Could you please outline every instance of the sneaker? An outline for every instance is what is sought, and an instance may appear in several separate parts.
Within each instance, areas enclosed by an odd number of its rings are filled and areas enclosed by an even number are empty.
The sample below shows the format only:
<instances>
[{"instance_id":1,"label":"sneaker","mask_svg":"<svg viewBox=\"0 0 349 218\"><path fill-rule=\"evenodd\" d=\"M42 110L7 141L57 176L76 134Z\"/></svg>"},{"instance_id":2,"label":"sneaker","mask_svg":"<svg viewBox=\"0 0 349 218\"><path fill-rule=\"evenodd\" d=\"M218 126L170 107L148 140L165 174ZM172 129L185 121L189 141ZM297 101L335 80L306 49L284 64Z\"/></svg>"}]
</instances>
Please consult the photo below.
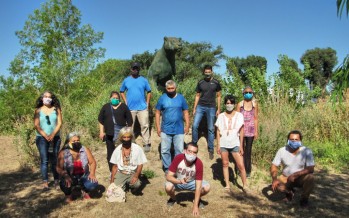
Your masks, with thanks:
<instances>
[{"instance_id":1,"label":"sneaker","mask_svg":"<svg viewBox=\"0 0 349 218\"><path fill-rule=\"evenodd\" d=\"M300 201L300 206L303 208L307 208L309 205L308 199L306 198L302 198Z\"/></svg>"},{"instance_id":2,"label":"sneaker","mask_svg":"<svg viewBox=\"0 0 349 218\"><path fill-rule=\"evenodd\" d=\"M199 207L200 209L204 209L205 205L203 203L201 199L199 201Z\"/></svg>"},{"instance_id":3,"label":"sneaker","mask_svg":"<svg viewBox=\"0 0 349 218\"><path fill-rule=\"evenodd\" d=\"M144 152L148 153L149 151L150 153L150 146L148 143L147 145L144 145L143 149L144 147Z\"/></svg>"},{"instance_id":4,"label":"sneaker","mask_svg":"<svg viewBox=\"0 0 349 218\"><path fill-rule=\"evenodd\" d=\"M209 159L212 160L213 160L214 156L214 155L213 151L210 151L209 154Z\"/></svg>"},{"instance_id":5,"label":"sneaker","mask_svg":"<svg viewBox=\"0 0 349 218\"><path fill-rule=\"evenodd\" d=\"M251 177L250 173L247 173L246 176L249 180Z\"/></svg>"},{"instance_id":6,"label":"sneaker","mask_svg":"<svg viewBox=\"0 0 349 218\"><path fill-rule=\"evenodd\" d=\"M43 190L44 192L49 190L49 187L48 182L44 181L43 186Z\"/></svg>"},{"instance_id":7,"label":"sneaker","mask_svg":"<svg viewBox=\"0 0 349 218\"><path fill-rule=\"evenodd\" d=\"M171 198L167 201L167 206L170 207L172 207L176 202L177 201Z\"/></svg>"}]
</instances>

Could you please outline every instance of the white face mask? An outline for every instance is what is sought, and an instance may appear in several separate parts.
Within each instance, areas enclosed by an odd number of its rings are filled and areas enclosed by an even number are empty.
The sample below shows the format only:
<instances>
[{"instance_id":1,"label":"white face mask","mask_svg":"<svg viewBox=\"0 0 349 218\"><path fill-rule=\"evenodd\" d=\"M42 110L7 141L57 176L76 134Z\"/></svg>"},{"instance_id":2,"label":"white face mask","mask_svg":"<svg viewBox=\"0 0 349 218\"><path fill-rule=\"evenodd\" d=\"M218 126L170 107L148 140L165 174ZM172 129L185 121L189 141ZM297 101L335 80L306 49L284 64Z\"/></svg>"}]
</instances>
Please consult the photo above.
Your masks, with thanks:
<instances>
[{"instance_id":1,"label":"white face mask","mask_svg":"<svg viewBox=\"0 0 349 218\"><path fill-rule=\"evenodd\" d=\"M43 97L43 104L46 105L51 105L52 99L52 98Z\"/></svg>"},{"instance_id":2,"label":"white face mask","mask_svg":"<svg viewBox=\"0 0 349 218\"><path fill-rule=\"evenodd\" d=\"M233 104L227 104L226 106L226 110L229 111L229 112L234 110L235 105Z\"/></svg>"},{"instance_id":3,"label":"white face mask","mask_svg":"<svg viewBox=\"0 0 349 218\"><path fill-rule=\"evenodd\" d=\"M185 153L185 157L188 162L194 162L195 161L197 157L194 155Z\"/></svg>"}]
</instances>

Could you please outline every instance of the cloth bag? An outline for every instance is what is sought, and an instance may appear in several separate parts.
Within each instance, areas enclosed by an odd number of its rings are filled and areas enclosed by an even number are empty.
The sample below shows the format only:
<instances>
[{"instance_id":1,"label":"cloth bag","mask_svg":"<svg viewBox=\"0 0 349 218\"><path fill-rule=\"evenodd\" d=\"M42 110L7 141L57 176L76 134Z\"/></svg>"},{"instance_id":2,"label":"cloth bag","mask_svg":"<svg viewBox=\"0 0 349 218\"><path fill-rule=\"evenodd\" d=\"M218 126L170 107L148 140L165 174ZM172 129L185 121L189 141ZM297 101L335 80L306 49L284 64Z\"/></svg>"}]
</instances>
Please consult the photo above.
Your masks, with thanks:
<instances>
[{"instance_id":1,"label":"cloth bag","mask_svg":"<svg viewBox=\"0 0 349 218\"><path fill-rule=\"evenodd\" d=\"M125 192L120 186L117 186L113 183L111 183L108 187L106 193L106 198L105 196L106 201L111 202L124 202L126 201L126 197Z\"/></svg>"}]
</instances>

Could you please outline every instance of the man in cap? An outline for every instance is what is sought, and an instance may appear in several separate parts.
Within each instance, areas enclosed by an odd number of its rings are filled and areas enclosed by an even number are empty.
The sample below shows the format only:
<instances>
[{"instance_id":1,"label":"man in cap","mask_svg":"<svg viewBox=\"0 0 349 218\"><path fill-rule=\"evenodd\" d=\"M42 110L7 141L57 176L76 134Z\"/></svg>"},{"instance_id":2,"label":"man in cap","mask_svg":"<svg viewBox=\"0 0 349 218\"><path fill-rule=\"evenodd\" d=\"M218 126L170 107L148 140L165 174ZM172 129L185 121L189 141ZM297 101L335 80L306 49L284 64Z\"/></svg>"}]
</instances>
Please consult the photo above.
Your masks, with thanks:
<instances>
[{"instance_id":1,"label":"man in cap","mask_svg":"<svg viewBox=\"0 0 349 218\"><path fill-rule=\"evenodd\" d=\"M302 136L301 132L297 130L292 130L288 135L288 140L287 145L279 149L272 163L271 170L272 184L272 188L275 192L276 190L286 194L285 201L292 201L294 194L294 187L303 187L303 192L301 196L300 205L302 207L307 207L310 194L314 187L314 178L313 174L315 165L312 150L302 145ZM282 173L278 178L277 176L278 172L278 168L282 163L283 167L284 165Z\"/></svg>"},{"instance_id":2,"label":"man in cap","mask_svg":"<svg viewBox=\"0 0 349 218\"><path fill-rule=\"evenodd\" d=\"M134 128L135 118L137 118L140 124L144 150L146 152L150 152L150 142L149 119L149 115L148 110L151 97L151 88L147 79L139 75L140 69L140 63L134 62L131 66L131 74L123 80L122 84L120 88L120 92L121 96L125 103L128 107L131 112L133 121L132 129ZM126 90L126 96L124 95Z\"/></svg>"}]
</instances>

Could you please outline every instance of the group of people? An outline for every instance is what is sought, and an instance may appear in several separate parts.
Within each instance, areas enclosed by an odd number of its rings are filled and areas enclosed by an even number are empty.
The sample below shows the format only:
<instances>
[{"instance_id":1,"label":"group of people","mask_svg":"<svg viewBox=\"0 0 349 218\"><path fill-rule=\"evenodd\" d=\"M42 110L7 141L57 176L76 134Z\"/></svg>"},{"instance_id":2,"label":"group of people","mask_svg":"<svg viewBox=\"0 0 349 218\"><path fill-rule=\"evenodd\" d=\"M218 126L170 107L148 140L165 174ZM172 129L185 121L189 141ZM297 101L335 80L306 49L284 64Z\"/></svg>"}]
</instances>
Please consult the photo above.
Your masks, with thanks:
<instances>
[{"instance_id":1,"label":"group of people","mask_svg":"<svg viewBox=\"0 0 349 218\"><path fill-rule=\"evenodd\" d=\"M199 128L201 120L205 115L207 122L207 147L210 161L214 158L214 142L216 126L216 152L222 159L224 181L226 190L230 190L229 169L229 152L233 157L242 181L244 191L248 191L247 179L251 174L251 163L252 143L258 136L258 106L252 88L248 86L244 88L243 93L244 100L236 103L236 98L230 94L224 97L224 112L221 112L221 85L213 76L212 66L206 65L203 70L204 78L198 82L193 110L192 141L185 146L184 135L188 133L190 127L189 108L184 96L177 92L177 84L172 80L167 81L165 85L166 92L159 98L156 105L155 122L157 133L161 140L161 153L162 165L166 178L165 190L170 197L167 203L171 207L176 201L175 190L191 190L195 192L193 215L199 215L199 208L203 207L201 197L210 191L210 184L203 179L203 163L197 156L198 150ZM110 183L114 183L124 189L130 188L133 193L142 185L139 179L143 166L148 161L144 152L149 152L151 148L149 126L149 105L151 97L151 88L147 79L139 75L140 69L140 63L132 63L130 76L124 79L120 88L120 92L112 91L110 95L110 101L101 108L98 118L100 139L105 141L107 149L107 158L110 174ZM56 188L60 187L65 194L67 202L71 202L73 198L72 193L75 186L81 186L83 199L90 199L89 192L99 186L95 174L96 162L90 150L81 144L79 133L73 132L68 134L62 150L60 150L60 130L62 123L62 113L59 101L52 92L46 91L38 98L35 113L34 122L37 133L36 142L40 155L44 190L48 190L48 161L50 160ZM312 174L314 170L314 161L311 150L301 144L302 136L299 131L292 131L288 136L288 144L279 150L271 166L272 188L286 193L286 199L292 200L294 193L294 186L302 186L305 190L302 196L301 205L306 205L314 183ZM133 130L136 117L140 125L143 147L136 144ZM278 168L281 164L285 166L281 177L277 178ZM172 161L171 147L172 143L174 147L174 157Z\"/></svg>"}]
</instances>

